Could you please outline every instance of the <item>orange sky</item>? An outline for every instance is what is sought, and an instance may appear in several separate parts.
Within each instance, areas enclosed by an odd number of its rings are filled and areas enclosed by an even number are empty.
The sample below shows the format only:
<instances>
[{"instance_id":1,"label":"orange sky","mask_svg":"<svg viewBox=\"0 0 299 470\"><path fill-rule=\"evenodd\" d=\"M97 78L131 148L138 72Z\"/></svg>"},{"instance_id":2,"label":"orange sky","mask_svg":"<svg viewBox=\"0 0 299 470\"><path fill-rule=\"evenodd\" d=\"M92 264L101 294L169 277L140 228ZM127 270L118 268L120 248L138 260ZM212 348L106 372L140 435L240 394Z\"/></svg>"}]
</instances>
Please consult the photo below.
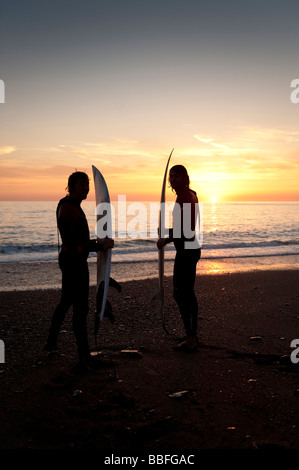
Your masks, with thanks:
<instances>
[{"instance_id":1,"label":"orange sky","mask_svg":"<svg viewBox=\"0 0 299 470\"><path fill-rule=\"evenodd\" d=\"M87 172L91 178L91 188L89 199L94 199L91 165L95 165L103 173L109 188L111 199L117 200L117 195L126 195L128 200L155 200L159 199L164 169L171 147L144 149L141 142L122 139L117 139L106 143L81 143L74 145L60 145L55 148L21 149L14 147L0 147L1 163L0 200L56 200L64 194L68 176L76 169ZM192 186L204 202L215 196L220 201L269 200L299 200L299 167L297 155L299 140L299 132L292 129L285 130L236 127L227 138L218 139L210 134L195 134L190 136L190 146L180 146L174 150L171 164L184 164L188 170Z\"/></svg>"},{"instance_id":2,"label":"orange sky","mask_svg":"<svg viewBox=\"0 0 299 470\"><path fill-rule=\"evenodd\" d=\"M5 102L0 102L0 200L56 200L64 195L68 176L76 169L87 172L92 179L91 165L95 165L103 173L109 188L111 199L117 200L117 195L126 195L128 200L159 200L165 165L170 151L174 148L172 163L187 166L192 186L203 202L215 196L220 201L272 200L299 201L299 105L291 102L291 82L298 77L298 3L291 1L292 7L282 2L272 2L270 11L266 3L255 0L248 2L224 1L206 2L199 0L148 2L135 3L90 1L88 9L82 0L70 11L68 2L53 0L40 8L35 3L18 1L3 4L0 19L1 84L5 85ZM89 199L94 197L92 183Z\"/></svg>"}]
</instances>

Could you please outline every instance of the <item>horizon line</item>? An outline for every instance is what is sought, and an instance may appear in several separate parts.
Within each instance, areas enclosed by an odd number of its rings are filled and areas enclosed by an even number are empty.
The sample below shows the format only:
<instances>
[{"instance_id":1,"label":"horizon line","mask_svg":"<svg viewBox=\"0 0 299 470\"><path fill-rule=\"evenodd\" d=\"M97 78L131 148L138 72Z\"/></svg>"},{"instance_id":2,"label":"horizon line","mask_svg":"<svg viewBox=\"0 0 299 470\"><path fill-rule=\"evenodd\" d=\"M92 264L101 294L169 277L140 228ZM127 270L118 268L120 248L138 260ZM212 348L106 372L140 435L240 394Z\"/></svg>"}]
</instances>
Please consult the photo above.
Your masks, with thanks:
<instances>
[{"instance_id":1,"label":"horizon line","mask_svg":"<svg viewBox=\"0 0 299 470\"><path fill-rule=\"evenodd\" d=\"M219 200L212 202L209 198L198 201L203 203L205 202L210 203L215 205L225 203L250 203L252 202L271 203L283 202L288 203L299 203L299 199L235 199L233 200L229 199L223 200ZM56 202L65 196L60 196L62 197L47 199L0 199L0 202ZM157 199L144 199L146 198L138 199L126 199L126 201L131 202L161 202ZM82 202L95 202L95 198L86 198L88 199L82 200ZM110 202L118 202L118 199L110 198Z\"/></svg>"}]
</instances>

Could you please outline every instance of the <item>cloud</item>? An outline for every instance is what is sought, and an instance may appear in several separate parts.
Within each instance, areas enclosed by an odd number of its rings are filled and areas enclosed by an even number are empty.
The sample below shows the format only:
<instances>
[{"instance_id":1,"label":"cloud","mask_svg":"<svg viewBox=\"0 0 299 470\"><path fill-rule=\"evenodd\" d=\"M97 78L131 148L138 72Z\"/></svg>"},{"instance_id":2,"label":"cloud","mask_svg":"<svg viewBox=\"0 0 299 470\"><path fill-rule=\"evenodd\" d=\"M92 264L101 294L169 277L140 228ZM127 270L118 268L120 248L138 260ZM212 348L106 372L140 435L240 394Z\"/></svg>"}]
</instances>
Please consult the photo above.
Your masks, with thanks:
<instances>
[{"instance_id":1,"label":"cloud","mask_svg":"<svg viewBox=\"0 0 299 470\"><path fill-rule=\"evenodd\" d=\"M231 128L225 134L221 133L221 142L218 135L214 137L210 135L206 136L197 134L193 135L194 138L206 146L195 149L197 153L204 154L208 157L224 157L229 161L234 158L249 159L253 158L260 161L269 162L275 162L280 159L290 160L291 165L293 165L291 154L295 152L298 155L299 130L292 127L283 129L279 128L271 128L255 126L242 126L238 125ZM192 149L192 153L194 153L194 149Z\"/></svg>"},{"instance_id":2,"label":"cloud","mask_svg":"<svg viewBox=\"0 0 299 470\"><path fill-rule=\"evenodd\" d=\"M211 145L217 148L224 149L230 148L228 146L223 144L219 144L211 142Z\"/></svg>"},{"instance_id":3,"label":"cloud","mask_svg":"<svg viewBox=\"0 0 299 470\"><path fill-rule=\"evenodd\" d=\"M223 149L227 149L229 148L228 145L224 144L219 144L221 143L214 142L214 139L206 137L203 137L197 134L196 133L193 137L197 140L203 143L208 144L216 148Z\"/></svg>"},{"instance_id":4,"label":"cloud","mask_svg":"<svg viewBox=\"0 0 299 470\"><path fill-rule=\"evenodd\" d=\"M205 143L209 143L213 141L214 140L210 138L206 138L199 136L197 133L196 135L195 133L194 138L201 142Z\"/></svg>"},{"instance_id":5,"label":"cloud","mask_svg":"<svg viewBox=\"0 0 299 470\"><path fill-rule=\"evenodd\" d=\"M122 177L129 173L132 177L135 173L136 178L140 177L140 171L154 171L161 166L161 162L165 163L168 156L168 149L166 152L157 146L156 148L148 148L145 143L134 139L126 138L116 138L108 141L98 142L80 142L72 144L65 144L57 146L56 153L61 154L60 158L64 161L71 161L87 165L93 164L103 168L106 173L113 174Z\"/></svg>"},{"instance_id":6,"label":"cloud","mask_svg":"<svg viewBox=\"0 0 299 470\"><path fill-rule=\"evenodd\" d=\"M14 146L4 146L0 147L0 155L7 155L12 153L16 151L16 147Z\"/></svg>"},{"instance_id":7,"label":"cloud","mask_svg":"<svg viewBox=\"0 0 299 470\"><path fill-rule=\"evenodd\" d=\"M238 128L243 131L246 137L252 140L261 142L262 141L266 142L271 141L275 141L279 140L281 141L290 143L295 142L299 142L299 133L298 129L294 129L292 128L288 129L266 128L251 126L242 126Z\"/></svg>"}]
</instances>

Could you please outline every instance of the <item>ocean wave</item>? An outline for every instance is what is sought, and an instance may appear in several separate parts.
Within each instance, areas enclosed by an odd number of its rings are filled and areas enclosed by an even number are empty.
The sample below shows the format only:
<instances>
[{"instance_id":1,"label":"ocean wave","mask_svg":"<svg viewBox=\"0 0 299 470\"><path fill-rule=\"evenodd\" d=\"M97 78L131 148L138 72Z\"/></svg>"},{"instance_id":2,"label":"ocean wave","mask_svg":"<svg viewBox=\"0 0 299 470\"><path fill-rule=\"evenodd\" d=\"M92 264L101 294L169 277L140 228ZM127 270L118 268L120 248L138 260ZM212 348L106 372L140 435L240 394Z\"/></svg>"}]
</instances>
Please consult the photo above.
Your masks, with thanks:
<instances>
[{"instance_id":1,"label":"ocean wave","mask_svg":"<svg viewBox=\"0 0 299 470\"><path fill-rule=\"evenodd\" d=\"M202 252L205 258L213 259L272 256L296 255L299 254L299 241L295 240L282 240L275 239L264 241L248 241L244 242L238 241L212 243L208 241L203 243ZM50 260L57 259L58 255L58 244L51 243L47 244L33 244L25 246L12 244L0 247L0 262L19 261L31 261ZM152 239L144 239L130 240L116 240L113 252L113 260L116 262L142 262L154 260L157 256L157 252L156 241ZM165 258L173 258L175 254L175 249L173 245L168 245L165 249ZM96 254L91 252L90 257L95 258Z\"/></svg>"},{"instance_id":2,"label":"ocean wave","mask_svg":"<svg viewBox=\"0 0 299 470\"><path fill-rule=\"evenodd\" d=\"M4 255L10 254L31 253L43 253L51 251L56 251L57 253L58 249L57 244L56 245L50 244L44 244L40 245L34 244L32 245L12 245L2 246L0 249L0 254L6 254Z\"/></svg>"},{"instance_id":3,"label":"ocean wave","mask_svg":"<svg viewBox=\"0 0 299 470\"><path fill-rule=\"evenodd\" d=\"M255 241L251 241L243 242L237 241L233 242L213 243L204 243L204 247L207 249L225 249L230 248L228 249L247 248L256 248L254 247L263 248L271 247L288 246L299 245L299 240L283 240L273 239L275 240Z\"/></svg>"},{"instance_id":4,"label":"ocean wave","mask_svg":"<svg viewBox=\"0 0 299 470\"><path fill-rule=\"evenodd\" d=\"M207 250L232 249L249 248L263 248L295 246L299 246L299 240L281 240L275 239L273 240L269 240L257 242L253 241L242 242L238 241L226 242L217 242L213 243L204 241L203 248ZM155 251L157 250L156 244L156 240L150 239L134 239L117 240L116 238L115 243L114 251L125 254L126 253L138 252ZM47 244L36 244L26 245L12 244L0 247L0 254L27 253L31 253L55 251L57 252L59 248L58 244L49 243ZM168 245L165 250L174 250L173 245Z\"/></svg>"}]
</instances>

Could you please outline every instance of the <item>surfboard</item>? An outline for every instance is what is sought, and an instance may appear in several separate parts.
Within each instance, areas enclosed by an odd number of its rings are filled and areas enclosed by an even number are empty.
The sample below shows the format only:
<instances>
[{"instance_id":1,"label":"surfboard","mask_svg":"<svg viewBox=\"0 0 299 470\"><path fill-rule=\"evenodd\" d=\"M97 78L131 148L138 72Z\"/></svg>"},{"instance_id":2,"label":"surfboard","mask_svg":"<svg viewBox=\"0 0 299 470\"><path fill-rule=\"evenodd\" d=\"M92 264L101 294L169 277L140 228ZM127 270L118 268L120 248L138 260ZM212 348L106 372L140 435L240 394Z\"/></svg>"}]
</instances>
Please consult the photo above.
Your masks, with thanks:
<instances>
[{"instance_id":1,"label":"surfboard","mask_svg":"<svg viewBox=\"0 0 299 470\"><path fill-rule=\"evenodd\" d=\"M167 162L164 174L162 186L160 202L159 219L159 237L165 237L165 210L163 210L163 206L165 202L165 198L166 184L169 164L174 149L172 149ZM160 316L163 320L163 327L165 326L164 323L164 246L158 250L158 255L159 277L159 293L160 305L159 309L160 313Z\"/></svg>"},{"instance_id":2,"label":"surfboard","mask_svg":"<svg viewBox=\"0 0 299 470\"><path fill-rule=\"evenodd\" d=\"M105 315L109 317L112 322L114 322L114 318L112 314L112 308L107 298L108 297L109 285L115 287L120 291L120 286L115 280L110 277L112 252L112 248L107 250L97 252L97 283L96 306L94 333L96 336L99 325ZM105 180L101 172L94 166L92 166L96 200L96 207L103 203L103 213L97 209L97 220L96 231L97 239L99 240L103 239L103 234L99 234L99 227L98 223L102 217L106 217L104 226L106 237L112 238L112 225L110 205L110 198L108 188Z\"/></svg>"}]
</instances>

